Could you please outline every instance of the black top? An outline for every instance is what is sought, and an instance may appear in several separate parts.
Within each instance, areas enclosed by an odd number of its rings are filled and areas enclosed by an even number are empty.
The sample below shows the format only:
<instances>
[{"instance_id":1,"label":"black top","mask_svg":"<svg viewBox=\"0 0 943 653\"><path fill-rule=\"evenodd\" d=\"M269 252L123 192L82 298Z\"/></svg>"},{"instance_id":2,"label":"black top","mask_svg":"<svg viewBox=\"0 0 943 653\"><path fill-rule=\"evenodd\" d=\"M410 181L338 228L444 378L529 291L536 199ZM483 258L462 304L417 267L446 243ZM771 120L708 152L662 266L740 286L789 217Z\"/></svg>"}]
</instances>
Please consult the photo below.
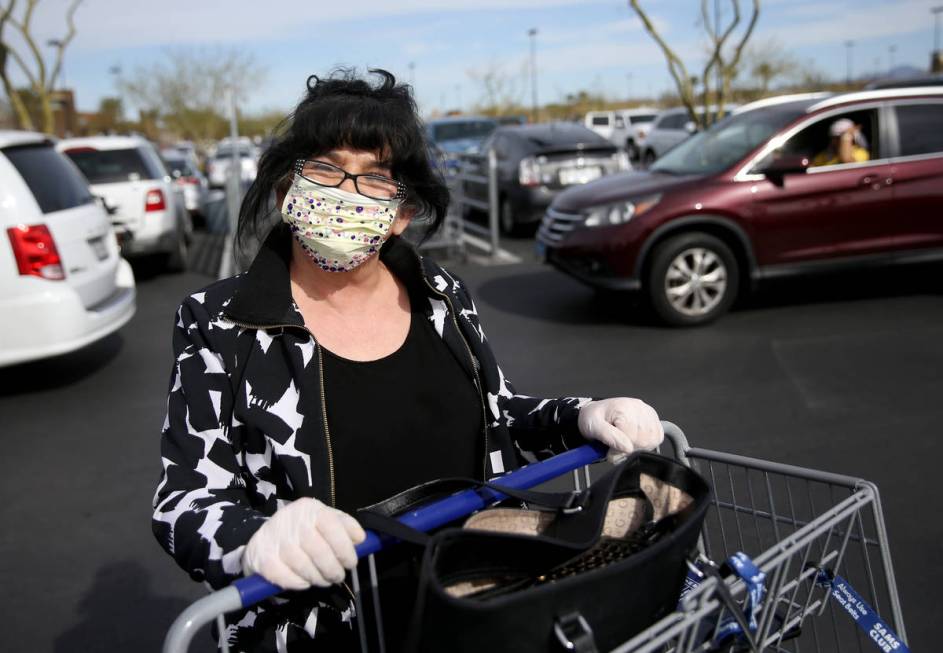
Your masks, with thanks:
<instances>
[{"instance_id":1,"label":"black top","mask_svg":"<svg viewBox=\"0 0 943 653\"><path fill-rule=\"evenodd\" d=\"M352 513L358 508L370 505L420 483L442 477L478 477L483 446L481 401L472 379L443 342L422 309L423 297L411 296L411 323L406 339L400 348L384 358L366 362L350 361L324 349L324 384L335 466L336 508Z\"/></svg>"}]
</instances>

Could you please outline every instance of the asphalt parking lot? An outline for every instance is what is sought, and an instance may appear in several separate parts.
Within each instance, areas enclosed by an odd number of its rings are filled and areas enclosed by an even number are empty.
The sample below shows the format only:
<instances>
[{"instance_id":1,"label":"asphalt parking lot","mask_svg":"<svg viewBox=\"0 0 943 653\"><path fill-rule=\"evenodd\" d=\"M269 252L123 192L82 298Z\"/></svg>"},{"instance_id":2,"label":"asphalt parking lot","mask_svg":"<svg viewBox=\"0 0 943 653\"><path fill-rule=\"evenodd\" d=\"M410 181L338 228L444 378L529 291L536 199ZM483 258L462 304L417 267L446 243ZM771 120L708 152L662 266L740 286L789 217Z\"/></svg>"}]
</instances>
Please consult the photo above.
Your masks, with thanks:
<instances>
[{"instance_id":1,"label":"asphalt parking lot","mask_svg":"<svg viewBox=\"0 0 943 653\"><path fill-rule=\"evenodd\" d=\"M873 479L881 488L912 650L934 651L933 622L939 607L935 592L943 580L943 526L935 500L943 416L943 283L940 267L881 270L830 278L776 283L710 328L670 331L653 325L626 298L598 295L546 267L529 262L498 267L453 266L473 290L485 327L505 371L521 392L534 395L641 396L664 416L680 425L694 444ZM150 503L159 468L158 444L171 361L170 336L175 308L182 297L212 280L203 274L159 275L138 267L138 315L116 335L72 355L0 371L0 422L4 427L0 552L1 614L0 651L156 651L171 620L204 589L189 580L160 549L150 533ZM212 650L204 637L195 650Z\"/></svg>"}]
</instances>

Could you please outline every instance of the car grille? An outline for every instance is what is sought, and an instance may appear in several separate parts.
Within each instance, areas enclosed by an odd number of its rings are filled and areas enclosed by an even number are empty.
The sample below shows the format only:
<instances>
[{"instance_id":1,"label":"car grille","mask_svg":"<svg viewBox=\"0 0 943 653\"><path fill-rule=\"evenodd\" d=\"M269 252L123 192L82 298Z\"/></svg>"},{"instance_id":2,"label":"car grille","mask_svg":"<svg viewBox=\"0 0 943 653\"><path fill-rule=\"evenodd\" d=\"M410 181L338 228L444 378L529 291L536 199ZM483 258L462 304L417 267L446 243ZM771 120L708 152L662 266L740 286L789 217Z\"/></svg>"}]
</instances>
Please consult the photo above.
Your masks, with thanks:
<instances>
[{"instance_id":1,"label":"car grille","mask_svg":"<svg viewBox=\"0 0 943 653\"><path fill-rule=\"evenodd\" d=\"M582 223L585 217L581 214L566 213L550 209L548 209L542 220L541 225L537 234L537 239L541 242L547 245L556 245L563 241L567 234Z\"/></svg>"}]
</instances>

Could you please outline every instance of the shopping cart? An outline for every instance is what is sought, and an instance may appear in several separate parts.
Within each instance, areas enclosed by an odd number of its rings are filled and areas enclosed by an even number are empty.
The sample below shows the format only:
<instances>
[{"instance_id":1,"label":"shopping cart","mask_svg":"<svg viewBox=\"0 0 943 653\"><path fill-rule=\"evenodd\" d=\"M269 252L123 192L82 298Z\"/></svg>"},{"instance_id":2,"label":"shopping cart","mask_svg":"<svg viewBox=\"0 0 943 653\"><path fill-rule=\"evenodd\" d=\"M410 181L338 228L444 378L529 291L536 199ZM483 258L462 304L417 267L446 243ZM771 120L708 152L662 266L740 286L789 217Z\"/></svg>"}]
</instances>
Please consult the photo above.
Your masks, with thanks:
<instances>
[{"instance_id":1,"label":"shopping cart","mask_svg":"<svg viewBox=\"0 0 943 653\"><path fill-rule=\"evenodd\" d=\"M877 651L869 637L845 612L853 612L833 597L828 578L839 577L855 587L860 598L879 615L889 616L895 633L905 644L906 636L877 486L861 479L689 446L681 429L664 421L666 440L661 451L700 472L712 485L713 495L699 545L702 561L722 561L734 551L745 552L766 576L762 601L752 609L753 633L726 642L726 649L747 650L747 641L763 651ZM719 648L718 632L730 622L731 605L745 605L748 586L735 575L724 578L708 574L682 598L678 609L616 649L614 653L691 653ZM253 605L281 591L256 575L239 581L192 604L173 623L164 642L163 653L184 653L196 631L215 619L221 629L223 614ZM498 482L509 488L528 488L572 472L575 490L592 481L592 465L606 453L599 445L587 445L505 475ZM462 492L404 515L401 520L416 529L430 530L462 518L504 497L488 488ZM369 532L367 540L356 548L360 558L368 558L369 599L377 606L379 592L374 555L391 540ZM356 570L351 574L357 614L363 616L366 597ZM366 649L368 625L357 619L362 646ZM381 611L373 609L375 633L382 633Z\"/></svg>"}]
</instances>

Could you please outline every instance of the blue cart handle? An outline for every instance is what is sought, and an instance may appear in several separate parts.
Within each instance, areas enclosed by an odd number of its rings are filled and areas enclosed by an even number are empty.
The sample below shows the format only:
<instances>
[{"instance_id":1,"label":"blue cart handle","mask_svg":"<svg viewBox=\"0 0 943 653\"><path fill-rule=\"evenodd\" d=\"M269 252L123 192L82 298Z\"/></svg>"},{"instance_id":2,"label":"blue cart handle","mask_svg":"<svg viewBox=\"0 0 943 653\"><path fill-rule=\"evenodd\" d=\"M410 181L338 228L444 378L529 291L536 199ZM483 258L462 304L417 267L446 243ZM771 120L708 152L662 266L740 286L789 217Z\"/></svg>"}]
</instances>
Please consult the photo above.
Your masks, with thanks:
<instances>
[{"instance_id":1,"label":"blue cart handle","mask_svg":"<svg viewBox=\"0 0 943 653\"><path fill-rule=\"evenodd\" d=\"M504 494L489 488L472 488L443 498L398 517L400 522L416 530L426 532L467 516L497 501L506 498ZM543 461L524 466L495 480L495 484L511 489L527 489L597 461L606 455L607 447L598 443L591 443L568 451ZM239 593L242 607L246 608L282 592L282 588L266 580L257 573L232 583ZM384 546L397 541L392 537L367 531L365 540L356 547L358 558L362 559L381 550Z\"/></svg>"}]
</instances>

